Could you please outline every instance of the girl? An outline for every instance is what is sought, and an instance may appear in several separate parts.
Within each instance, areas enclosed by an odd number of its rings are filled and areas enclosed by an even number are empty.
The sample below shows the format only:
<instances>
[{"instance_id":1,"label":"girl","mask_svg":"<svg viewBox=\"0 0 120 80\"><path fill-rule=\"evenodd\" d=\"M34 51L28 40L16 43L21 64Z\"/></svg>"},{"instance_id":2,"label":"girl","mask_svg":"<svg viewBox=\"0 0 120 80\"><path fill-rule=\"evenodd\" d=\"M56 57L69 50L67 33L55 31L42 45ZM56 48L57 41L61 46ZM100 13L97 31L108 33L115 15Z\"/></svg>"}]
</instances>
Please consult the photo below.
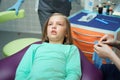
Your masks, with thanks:
<instances>
[{"instance_id":1,"label":"girl","mask_svg":"<svg viewBox=\"0 0 120 80\"><path fill-rule=\"evenodd\" d=\"M72 39L71 35L70 24L67 18L63 15L59 13L54 13L47 21L44 28L42 39L42 44L35 44L31 45L31 46L27 51L21 61L17 69L16 74L15 80L80 80L81 74L81 68L80 57L78 48L74 45L72 43Z\"/></svg>"}]
</instances>

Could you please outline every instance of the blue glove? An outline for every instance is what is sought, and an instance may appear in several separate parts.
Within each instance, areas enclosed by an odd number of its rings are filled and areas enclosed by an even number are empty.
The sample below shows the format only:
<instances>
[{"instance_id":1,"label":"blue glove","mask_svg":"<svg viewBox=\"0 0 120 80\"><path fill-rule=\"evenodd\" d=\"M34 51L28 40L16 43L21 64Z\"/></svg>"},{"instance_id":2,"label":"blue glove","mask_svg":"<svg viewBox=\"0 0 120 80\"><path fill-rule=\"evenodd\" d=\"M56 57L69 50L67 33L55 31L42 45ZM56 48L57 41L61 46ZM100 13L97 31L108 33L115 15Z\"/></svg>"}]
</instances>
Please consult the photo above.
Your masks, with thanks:
<instances>
[{"instance_id":1,"label":"blue glove","mask_svg":"<svg viewBox=\"0 0 120 80\"><path fill-rule=\"evenodd\" d=\"M21 5L23 2L23 0L19 0L11 7L7 9L10 10L15 10L16 12L16 14L17 16Z\"/></svg>"},{"instance_id":2,"label":"blue glove","mask_svg":"<svg viewBox=\"0 0 120 80\"><path fill-rule=\"evenodd\" d=\"M93 61L95 66L99 69L101 68L103 60L102 61L102 57L101 59L98 54L95 52L94 51L92 58ZM105 59L107 64L110 64L111 62L111 60L107 58ZM97 44L99 42L95 41L94 44Z\"/></svg>"},{"instance_id":3,"label":"blue glove","mask_svg":"<svg viewBox=\"0 0 120 80\"><path fill-rule=\"evenodd\" d=\"M95 51L93 54L93 55L92 59L94 63L95 66L100 69L100 68L102 64L102 57L101 59Z\"/></svg>"}]
</instances>

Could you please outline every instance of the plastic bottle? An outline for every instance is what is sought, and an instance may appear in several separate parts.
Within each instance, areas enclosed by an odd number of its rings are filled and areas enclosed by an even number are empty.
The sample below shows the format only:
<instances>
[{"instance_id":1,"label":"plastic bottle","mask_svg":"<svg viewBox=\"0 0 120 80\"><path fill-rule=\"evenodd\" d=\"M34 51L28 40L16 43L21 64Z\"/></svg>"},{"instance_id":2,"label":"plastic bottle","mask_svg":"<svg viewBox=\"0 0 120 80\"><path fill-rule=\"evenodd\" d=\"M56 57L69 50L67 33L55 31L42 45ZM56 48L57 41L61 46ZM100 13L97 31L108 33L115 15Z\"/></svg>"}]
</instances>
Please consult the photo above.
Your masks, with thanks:
<instances>
[{"instance_id":1,"label":"plastic bottle","mask_svg":"<svg viewBox=\"0 0 120 80\"><path fill-rule=\"evenodd\" d=\"M107 6L107 15L109 15L109 9L111 5L111 2L108 0L107 3L106 8Z\"/></svg>"},{"instance_id":2,"label":"plastic bottle","mask_svg":"<svg viewBox=\"0 0 120 80\"><path fill-rule=\"evenodd\" d=\"M113 11L113 9L110 5L109 11L109 15L112 15Z\"/></svg>"},{"instance_id":3,"label":"plastic bottle","mask_svg":"<svg viewBox=\"0 0 120 80\"><path fill-rule=\"evenodd\" d=\"M102 14L105 15L107 14L107 7L105 6L104 5Z\"/></svg>"},{"instance_id":4,"label":"plastic bottle","mask_svg":"<svg viewBox=\"0 0 120 80\"><path fill-rule=\"evenodd\" d=\"M85 0L85 10L92 11L93 11L94 5L94 0Z\"/></svg>"},{"instance_id":5,"label":"plastic bottle","mask_svg":"<svg viewBox=\"0 0 120 80\"><path fill-rule=\"evenodd\" d=\"M98 13L101 14L102 14L103 10L103 8L102 4L99 4L98 9Z\"/></svg>"}]
</instances>

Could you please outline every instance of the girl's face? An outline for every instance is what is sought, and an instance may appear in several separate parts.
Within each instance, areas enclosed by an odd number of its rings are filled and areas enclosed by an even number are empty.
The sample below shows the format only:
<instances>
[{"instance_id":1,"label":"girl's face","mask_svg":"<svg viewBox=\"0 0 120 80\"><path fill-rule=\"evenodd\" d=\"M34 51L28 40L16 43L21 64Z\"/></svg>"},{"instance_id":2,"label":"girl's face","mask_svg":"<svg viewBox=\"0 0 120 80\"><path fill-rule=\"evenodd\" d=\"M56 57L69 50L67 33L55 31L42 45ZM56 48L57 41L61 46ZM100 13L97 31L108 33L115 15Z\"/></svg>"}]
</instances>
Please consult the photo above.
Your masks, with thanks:
<instances>
[{"instance_id":1,"label":"girl's face","mask_svg":"<svg viewBox=\"0 0 120 80\"><path fill-rule=\"evenodd\" d=\"M63 43L64 38L66 35L66 25L67 27L66 22L63 16L59 15L55 15L57 16L52 16L49 20L47 28L47 35L49 39L49 43Z\"/></svg>"}]
</instances>

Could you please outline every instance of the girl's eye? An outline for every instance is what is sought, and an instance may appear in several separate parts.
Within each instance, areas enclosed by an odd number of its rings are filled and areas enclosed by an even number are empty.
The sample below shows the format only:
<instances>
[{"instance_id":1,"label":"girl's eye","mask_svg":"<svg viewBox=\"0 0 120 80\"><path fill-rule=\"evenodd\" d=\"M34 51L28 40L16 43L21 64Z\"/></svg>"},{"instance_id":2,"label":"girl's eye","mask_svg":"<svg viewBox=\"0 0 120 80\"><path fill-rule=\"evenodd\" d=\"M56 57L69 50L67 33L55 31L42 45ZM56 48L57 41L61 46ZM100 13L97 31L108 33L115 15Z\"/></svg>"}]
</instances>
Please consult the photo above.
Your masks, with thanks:
<instances>
[{"instance_id":1,"label":"girl's eye","mask_svg":"<svg viewBox=\"0 0 120 80\"><path fill-rule=\"evenodd\" d=\"M48 25L52 25L50 22Z\"/></svg>"},{"instance_id":2,"label":"girl's eye","mask_svg":"<svg viewBox=\"0 0 120 80\"><path fill-rule=\"evenodd\" d=\"M62 26L64 24L59 23L58 25Z\"/></svg>"}]
</instances>

